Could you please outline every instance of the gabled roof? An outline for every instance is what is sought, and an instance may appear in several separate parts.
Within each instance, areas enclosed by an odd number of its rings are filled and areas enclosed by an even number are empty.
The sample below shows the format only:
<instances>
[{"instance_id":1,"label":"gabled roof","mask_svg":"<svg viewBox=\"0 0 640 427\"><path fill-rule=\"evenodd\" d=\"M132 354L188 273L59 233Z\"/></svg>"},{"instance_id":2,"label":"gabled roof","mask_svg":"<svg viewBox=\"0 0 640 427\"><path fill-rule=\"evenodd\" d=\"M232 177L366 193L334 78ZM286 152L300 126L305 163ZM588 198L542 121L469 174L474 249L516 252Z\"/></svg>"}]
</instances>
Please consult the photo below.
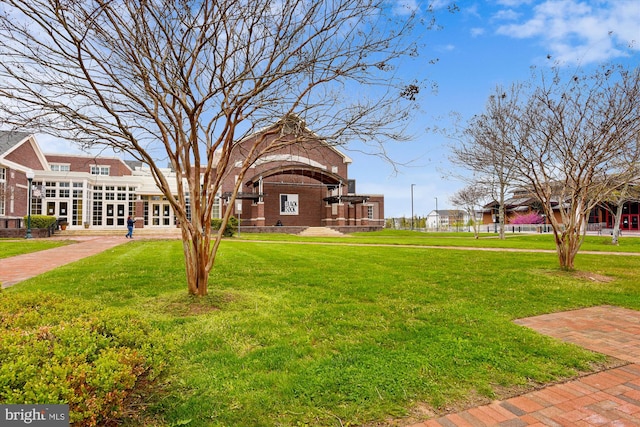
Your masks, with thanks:
<instances>
[{"instance_id":1,"label":"gabled roof","mask_svg":"<svg viewBox=\"0 0 640 427\"><path fill-rule=\"evenodd\" d=\"M30 169L39 170L47 170L47 161L38 144L33 134L25 132L15 131L0 131L0 159L4 165L17 170L26 171ZM17 156L13 154L17 152L24 146L27 150L31 150L35 157L37 164L32 159L28 162L24 164L24 159L19 155Z\"/></svg>"},{"instance_id":2,"label":"gabled roof","mask_svg":"<svg viewBox=\"0 0 640 427\"><path fill-rule=\"evenodd\" d=\"M30 133L24 132L4 131L0 131L0 156L5 154L18 144L23 141L31 135Z\"/></svg>"},{"instance_id":3,"label":"gabled roof","mask_svg":"<svg viewBox=\"0 0 640 427\"><path fill-rule=\"evenodd\" d=\"M305 120L300 117L296 114L291 113L286 115L273 124L260 129L253 133L242 138L239 142L240 143L255 137L260 134L274 128L281 126L283 127L285 131L290 130L297 130L309 135L316 140L338 154L342 158L344 163L350 164L354 161L351 158L341 151L333 144L329 143L326 138L322 137L308 127Z\"/></svg>"}]
</instances>

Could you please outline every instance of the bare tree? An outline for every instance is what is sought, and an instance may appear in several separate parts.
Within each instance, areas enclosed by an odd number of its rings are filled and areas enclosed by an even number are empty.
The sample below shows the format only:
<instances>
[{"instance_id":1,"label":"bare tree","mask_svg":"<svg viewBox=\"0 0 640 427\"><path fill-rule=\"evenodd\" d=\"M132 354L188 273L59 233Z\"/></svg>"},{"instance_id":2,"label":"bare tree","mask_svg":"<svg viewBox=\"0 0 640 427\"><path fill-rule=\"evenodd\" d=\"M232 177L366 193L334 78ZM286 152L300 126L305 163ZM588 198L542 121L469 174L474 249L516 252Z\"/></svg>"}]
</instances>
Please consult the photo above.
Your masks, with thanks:
<instances>
[{"instance_id":1,"label":"bare tree","mask_svg":"<svg viewBox=\"0 0 640 427\"><path fill-rule=\"evenodd\" d=\"M517 128L517 112L522 90L522 85L514 84L508 90L497 86L494 94L489 97L484 113L474 116L467 124L460 136L454 137L456 144L452 146L450 160L454 163L474 173L470 182L478 183L484 188L490 189L499 206L498 217L500 239L505 239L505 203L506 195L514 180L516 170L512 160L512 156L504 142L513 137Z\"/></svg>"},{"instance_id":2,"label":"bare tree","mask_svg":"<svg viewBox=\"0 0 640 427\"><path fill-rule=\"evenodd\" d=\"M527 102L519 112L520 124L518 133L509 141L520 182L538 198L552 227L561 269L574 269L574 260L584 239L589 212L623 184L634 178L635 168L630 167L639 160L638 136L640 131L640 73L638 69L629 70L616 66L607 66L589 74L575 74L563 76L560 69L554 69L551 75L542 74L540 83L533 91Z\"/></svg>"},{"instance_id":3,"label":"bare tree","mask_svg":"<svg viewBox=\"0 0 640 427\"><path fill-rule=\"evenodd\" d=\"M385 156L383 141L403 139L420 83L400 81L396 67L418 54L414 24L431 21L418 13L396 16L386 0L280 0L123 0L119 1L5 0L0 7L0 121L15 127L74 140L86 147L104 146L127 153L149 166L156 183L171 205L182 230L189 293L205 296L220 238L231 211L227 211L216 240L210 232L210 221L215 197L225 176L231 172L230 155L240 140L263 129L246 153L230 202L232 206L245 172L260 155L309 138L307 132L290 131L291 117L299 118L331 145L360 140L378 155ZM168 162L177 174L177 194L173 193L158 165Z\"/></svg>"},{"instance_id":4,"label":"bare tree","mask_svg":"<svg viewBox=\"0 0 640 427\"><path fill-rule=\"evenodd\" d=\"M637 168L631 173L637 178L634 180L628 180L621 183L619 188L614 189L602 202L600 205L613 216L612 244L619 245L620 227L624 204L629 202L640 201L640 184L637 179L640 179L640 172Z\"/></svg>"},{"instance_id":5,"label":"bare tree","mask_svg":"<svg viewBox=\"0 0 640 427\"><path fill-rule=\"evenodd\" d=\"M460 207L469 215L472 227L473 227L475 240L479 238L480 224L476 221L477 217L477 213L480 208L482 203L490 193L488 189L481 184L471 184L457 191L450 199L453 205Z\"/></svg>"}]
</instances>

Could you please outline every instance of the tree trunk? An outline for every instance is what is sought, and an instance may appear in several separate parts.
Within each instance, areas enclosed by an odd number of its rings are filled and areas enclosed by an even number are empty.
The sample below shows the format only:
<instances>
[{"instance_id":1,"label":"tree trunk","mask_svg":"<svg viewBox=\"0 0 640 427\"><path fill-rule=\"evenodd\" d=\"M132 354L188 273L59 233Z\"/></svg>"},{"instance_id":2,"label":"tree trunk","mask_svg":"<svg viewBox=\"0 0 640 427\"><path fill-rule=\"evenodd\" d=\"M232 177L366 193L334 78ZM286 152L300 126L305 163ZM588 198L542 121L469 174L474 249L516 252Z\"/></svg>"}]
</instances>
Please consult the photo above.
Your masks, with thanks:
<instances>
[{"instance_id":1,"label":"tree trunk","mask_svg":"<svg viewBox=\"0 0 640 427\"><path fill-rule=\"evenodd\" d=\"M620 228L620 224L621 214L624 202L617 204L613 220L612 245L619 245Z\"/></svg>"},{"instance_id":2,"label":"tree trunk","mask_svg":"<svg viewBox=\"0 0 640 427\"><path fill-rule=\"evenodd\" d=\"M505 238L505 210L503 200L500 204L499 209L499 239L504 240Z\"/></svg>"},{"instance_id":3,"label":"tree trunk","mask_svg":"<svg viewBox=\"0 0 640 427\"><path fill-rule=\"evenodd\" d=\"M185 261L186 275L189 294L199 296L206 296L208 292L209 264L210 257L212 256L210 245L208 244L209 240L196 232L192 235L189 231L183 228L183 249L185 257Z\"/></svg>"}]
</instances>

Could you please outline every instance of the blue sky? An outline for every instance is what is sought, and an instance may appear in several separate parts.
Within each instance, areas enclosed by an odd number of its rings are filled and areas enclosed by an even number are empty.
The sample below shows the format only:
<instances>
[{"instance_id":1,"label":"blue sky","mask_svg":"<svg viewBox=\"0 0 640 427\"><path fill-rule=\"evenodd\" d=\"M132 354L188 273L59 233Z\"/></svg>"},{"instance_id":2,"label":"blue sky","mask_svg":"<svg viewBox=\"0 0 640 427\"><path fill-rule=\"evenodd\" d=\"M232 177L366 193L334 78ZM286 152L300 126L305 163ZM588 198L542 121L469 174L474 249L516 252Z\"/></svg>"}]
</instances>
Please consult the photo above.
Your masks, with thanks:
<instances>
[{"instance_id":1,"label":"blue sky","mask_svg":"<svg viewBox=\"0 0 640 427\"><path fill-rule=\"evenodd\" d=\"M550 66L547 56L569 67L588 69L604 62L622 63L632 67L640 66L640 0L456 0L459 11L453 14L445 10L452 0L388 0L397 3L397 10L424 10L432 4L443 30L426 33L427 50L423 52L415 69L407 70L407 74L416 74L435 83L438 89L436 93L421 92L420 107L410 131L415 137L411 142L399 143L390 142L386 147L391 158L401 165L410 162L411 166L401 166L396 174L392 166L375 157L345 151L354 160L349 170L349 177L356 180L358 194L385 194L385 217L411 216L411 184L415 184L413 195L413 210L415 215L424 216L434 209L437 197L439 209L453 208L448 198L465 183L446 177L452 166L447 162L449 142L443 137L427 132L428 128L449 125L446 118L453 110L466 118L483 111L486 99L497 85L506 85L529 78L531 66ZM38 139L45 152L73 152L69 144L38 135ZM428 63L434 58L439 60L434 66Z\"/></svg>"},{"instance_id":2,"label":"blue sky","mask_svg":"<svg viewBox=\"0 0 640 427\"><path fill-rule=\"evenodd\" d=\"M529 79L531 66L547 67L555 60L568 67L588 69L604 62L623 63L632 68L640 65L640 0L464 0L456 2L460 9L455 15L443 10L451 1L404 0L398 2L409 8L424 7L430 2L440 11L437 16L444 29L425 35L430 52L424 53L424 76L437 84L438 92L421 98L421 110L412 126L413 142L387 145L391 157L401 163L413 161L412 167L402 167L396 175L392 167L377 159L350 152L353 162L348 174L357 180L357 193L385 194L385 217L411 216L411 184L415 184L413 191L414 215L424 216L434 209L437 197L439 209L453 208L448 198L465 183L446 176L449 171L447 139L425 131L434 126L448 126L447 118L452 110L467 118L483 111L486 100L496 86ZM439 61L434 65L428 65L427 61L435 56Z\"/></svg>"}]
</instances>

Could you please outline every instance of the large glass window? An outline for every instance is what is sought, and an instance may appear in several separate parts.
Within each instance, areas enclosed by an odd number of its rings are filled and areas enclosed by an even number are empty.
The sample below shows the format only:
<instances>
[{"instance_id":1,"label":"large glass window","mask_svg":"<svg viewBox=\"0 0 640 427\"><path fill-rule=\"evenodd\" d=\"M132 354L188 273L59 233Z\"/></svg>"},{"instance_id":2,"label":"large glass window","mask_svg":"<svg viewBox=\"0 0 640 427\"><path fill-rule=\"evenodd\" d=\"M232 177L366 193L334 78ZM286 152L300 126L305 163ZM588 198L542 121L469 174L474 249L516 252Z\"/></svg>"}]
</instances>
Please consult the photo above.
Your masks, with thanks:
<instances>
[{"instance_id":1,"label":"large glass window","mask_svg":"<svg viewBox=\"0 0 640 427\"><path fill-rule=\"evenodd\" d=\"M70 184L67 182L60 182L59 185L60 188L59 193L59 197L62 198L67 198L70 196L70 192L69 187L70 189Z\"/></svg>"},{"instance_id":2,"label":"large glass window","mask_svg":"<svg viewBox=\"0 0 640 427\"><path fill-rule=\"evenodd\" d=\"M0 216L4 216L5 214L5 202L6 182L6 169L4 168L0 168Z\"/></svg>"}]
</instances>

